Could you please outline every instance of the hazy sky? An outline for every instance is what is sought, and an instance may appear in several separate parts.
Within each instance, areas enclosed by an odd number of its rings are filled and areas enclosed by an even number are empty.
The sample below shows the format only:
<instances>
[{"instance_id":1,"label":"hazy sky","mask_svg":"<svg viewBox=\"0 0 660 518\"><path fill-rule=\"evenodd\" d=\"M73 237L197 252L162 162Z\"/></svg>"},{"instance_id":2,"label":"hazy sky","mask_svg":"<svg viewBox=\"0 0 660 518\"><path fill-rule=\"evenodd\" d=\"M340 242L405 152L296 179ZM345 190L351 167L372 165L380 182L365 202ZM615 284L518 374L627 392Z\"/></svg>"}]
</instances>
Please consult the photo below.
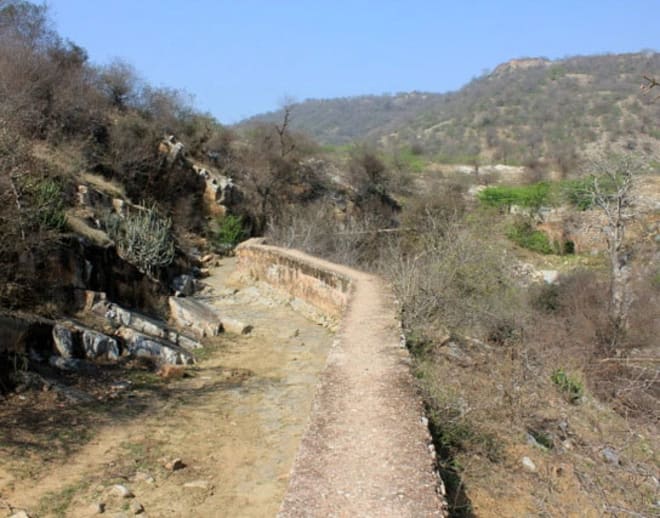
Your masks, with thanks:
<instances>
[{"instance_id":1,"label":"hazy sky","mask_svg":"<svg viewBox=\"0 0 660 518\"><path fill-rule=\"evenodd\" d=\"M154 85L181 88L194 95L196 107L208 111L226 124L276 107L285 95L298 100L416 90L440 92L457 89L473 77L511 58L534 56L557 58L580 54L633 52L645 49L660 50L660 0L457 0L453 1L333 0L49 0L50 12L61 35L86 48L92 61L101 65L119 56L133 65L144 78Z\"/></svg>"}]
</instances>

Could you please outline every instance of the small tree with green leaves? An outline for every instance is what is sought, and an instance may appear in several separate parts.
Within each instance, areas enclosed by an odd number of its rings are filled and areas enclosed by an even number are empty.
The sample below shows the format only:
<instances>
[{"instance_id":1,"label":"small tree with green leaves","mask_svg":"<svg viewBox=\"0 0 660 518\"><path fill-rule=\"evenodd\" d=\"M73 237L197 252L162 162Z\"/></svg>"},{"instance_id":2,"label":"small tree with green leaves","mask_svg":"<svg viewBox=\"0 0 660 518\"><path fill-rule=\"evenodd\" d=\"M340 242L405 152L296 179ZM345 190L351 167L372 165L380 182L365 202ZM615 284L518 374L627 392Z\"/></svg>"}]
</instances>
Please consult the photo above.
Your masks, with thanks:
<instances>
[{"instance_id":1,"label":"small tree with green leaves","mask_svg":"<svg viewBox=\"0 0 660 518\"><path fill-rule=\"evenodd\" d=\"M241 216L236 216L229 214L217 218L216 223L216 228L214 232L214 243L219 250L224 252L232 249L242 240L246 237L247 233Z\"/></svg>"}]
</instances>

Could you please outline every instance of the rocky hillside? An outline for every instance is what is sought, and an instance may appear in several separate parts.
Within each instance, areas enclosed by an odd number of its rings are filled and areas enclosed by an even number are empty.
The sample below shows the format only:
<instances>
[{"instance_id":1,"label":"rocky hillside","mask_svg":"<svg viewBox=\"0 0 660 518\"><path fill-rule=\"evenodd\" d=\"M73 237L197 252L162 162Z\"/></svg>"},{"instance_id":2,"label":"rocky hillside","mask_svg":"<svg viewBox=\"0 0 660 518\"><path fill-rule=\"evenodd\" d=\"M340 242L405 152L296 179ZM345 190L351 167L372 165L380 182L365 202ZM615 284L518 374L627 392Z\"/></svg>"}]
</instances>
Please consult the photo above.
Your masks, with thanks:
<instances>
[{"instance_id":1,"label":"rocky hillside","mask_svg":"<svg viewBox=\"0 0 660 518\"><path fill-rule=\"evenodd\" d=\"M396 210L396 203L373 180L380 171L378 163L354 164L352 175L363 177L363 190L334 181L335 166L314 158L314 145L292 134L287 127L264 126L241 141L211 116L195 109L185 92L147 84L131 66L119 60L104 66L92 65L84 49L60 37L51 27L47 7L17 0L0 4L0 226L0 309L33 311L43 316L57 316L73 307L76 296L85 290L104 291L115 302L157 315L164 311L164 295L173 290L169 282L211 249L222 253L250 234L261 234L272 219L282 216L295 206L329 199L351 211Z\"/></svg>"},{"instance_id":2,"label":"rocky hillside","mask_svg":"<svg viewBox=\"0 0 660 518\"><path fill-rule=\"evenodd\" d=\"M543 158L567 165L575 156L591 146L616 142L630 149L658 150L660 137L656 125L660 111L660 105L650 105L650 98L639 93L643 75L656 73L660 68L660 52L574 57L553 61L541 58L512 60L497 67L490 73L473 80L458 91L441 94L420 92L400 93L390 95L304 101L294 106L293 127L309 134L325 145L343 145L360 139L395 147L414 147L439 161L448 162L496 161L501 163L518 164ZM281 120L281 112L274 112L247 119L238 127L249 127L257 123Z\"/></svg>"}]
</instances>

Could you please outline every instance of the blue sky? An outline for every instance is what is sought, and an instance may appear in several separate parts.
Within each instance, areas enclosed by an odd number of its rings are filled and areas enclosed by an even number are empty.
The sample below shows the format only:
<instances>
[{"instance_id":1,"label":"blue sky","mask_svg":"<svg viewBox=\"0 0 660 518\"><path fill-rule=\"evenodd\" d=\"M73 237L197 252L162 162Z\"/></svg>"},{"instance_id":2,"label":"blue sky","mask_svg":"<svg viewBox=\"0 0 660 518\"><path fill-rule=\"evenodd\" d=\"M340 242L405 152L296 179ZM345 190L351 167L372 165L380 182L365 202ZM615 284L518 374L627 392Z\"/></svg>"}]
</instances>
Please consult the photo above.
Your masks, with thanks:
<instances>
[{"instance_id":1,"label":"blue sky","mask_svg":"<svg viewBox=\"0 0 660 518\"><path fill-rule=\"evenodd\" d=\"M553 59L580 54L633 52L645 49L660 50L660 0L503 0L499 1L469 0L444 1L342 0L48 0L50 11L59 34L86 48L92 61L102 65L118 57L132 64L145 79L155 85L185 89L195 97L195 106L216 116L222 123L231 123L248 116L277 108L284 95L300 100L416 90L442 92L457 89L472 78L508 59L527 56L545 56Z\"/></svg>"}]
</instances>

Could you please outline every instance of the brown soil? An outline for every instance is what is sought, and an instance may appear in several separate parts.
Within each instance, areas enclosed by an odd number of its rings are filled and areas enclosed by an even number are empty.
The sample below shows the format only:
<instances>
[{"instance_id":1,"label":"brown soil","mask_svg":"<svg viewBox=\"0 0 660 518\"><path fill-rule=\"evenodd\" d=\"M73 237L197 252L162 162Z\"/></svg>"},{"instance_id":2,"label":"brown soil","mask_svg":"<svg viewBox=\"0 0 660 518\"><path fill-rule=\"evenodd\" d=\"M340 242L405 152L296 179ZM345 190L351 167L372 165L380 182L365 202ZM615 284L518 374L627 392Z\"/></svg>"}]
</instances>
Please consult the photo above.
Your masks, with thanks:
<instances>
[{"instance_id":1,"label":"brown soil","mask_svg":"<svg viewBox=\"0 0 660 518\"><path fill-rule=\"evenodd\" d=\"M230 297L218 297L213 301L225 311L249 317L255 328L250 336L223 336L209 342L198 362L182 379L163 380L144 365L106 366L94 377L69 377L60 381L95 398L91 403L71 402L57 390L33 390L13 395L0 404L0 515L13 509L26 509L32 517L59 516L83 517L93 515L92 503L104 502L109 515L126 509L132 500L140 501L149 516L275 516L286 489L288 476L311 407L313 391L333 338L331 333L250 286ZM126 501L109 495L110 488L117 483L128 486L136 497ZM208 280L219 288L232 265L228 262ZM180 457L187 467L173 472L164 468L164 461Z\"/></svg>"},{"instance_id":2,"label":"brown soil","mask_svg":"<svg viewBox=\"0 0 660 518\"><path fill-rule=\"evenodd\" d=\"M427 427L423 424L421 402L413 388L407 351L399 342L400 332L391 295L378 278L318 261L319 265L335 268L354 279L354 294L335 344L330 350L332 335L324 328L305 319L269 292L248 286L235 294L223 289L233 264L227 260L207 281L219 295L209 299L230 316L255 325L251 336L224 336L210 341L196 366L182 379L163 380L141 366L106 367L96 377L66 379L70 386L97 398L91 403L72 403L56 391L30 391L12 396L0 406L0 509L27 509L31 516L91 516L98 511L93 505L104 502L107 513L126 511L133 500L140 501L149 516L275 516L279 507L281 516L442 516L443 510ZM136 496L125 500L109 494L113 484L125 484ZM165 462L180 457L186 466L174 472L165 468ZM125 383L112 389L112 380Z\"/></svg>"}]
</instances>

